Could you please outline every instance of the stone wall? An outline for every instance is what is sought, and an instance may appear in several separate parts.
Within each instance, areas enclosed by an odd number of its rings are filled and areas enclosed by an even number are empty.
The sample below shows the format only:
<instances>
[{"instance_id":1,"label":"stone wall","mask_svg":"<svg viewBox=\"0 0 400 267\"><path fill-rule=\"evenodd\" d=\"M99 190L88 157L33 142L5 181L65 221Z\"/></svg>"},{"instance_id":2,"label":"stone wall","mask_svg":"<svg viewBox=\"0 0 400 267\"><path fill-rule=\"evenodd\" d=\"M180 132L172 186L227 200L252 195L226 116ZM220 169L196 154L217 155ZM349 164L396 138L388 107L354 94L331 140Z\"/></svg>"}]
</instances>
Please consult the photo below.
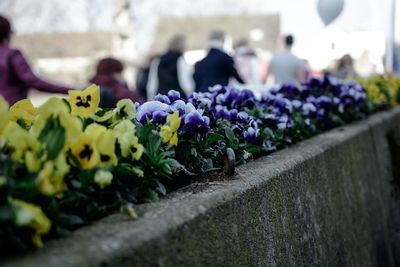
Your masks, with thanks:
<instances>
[{"instance_id":1,"label":"stone wall","mask_svg":"<svg viewBox=\"0 0 400 267\"><path fill-rule=\"evenodd\" d=\"M394 187L390 181L397 177L398 170L395 163L400 160L399 146L400 120L400 108L375 115L367 120L333 130L237 168L237 175L228 180L219 180L193 184L174 193L157 203L144 204L138 207L139 219L133 222L122 215L114 215L104 219L93 225L75 231L70 237L48 242L42 250L5 263L5 266L222 266L394 266L395 262L396 232L390 213L399 214L400 210L394 209Z\"/></svg>"}]
</instances>

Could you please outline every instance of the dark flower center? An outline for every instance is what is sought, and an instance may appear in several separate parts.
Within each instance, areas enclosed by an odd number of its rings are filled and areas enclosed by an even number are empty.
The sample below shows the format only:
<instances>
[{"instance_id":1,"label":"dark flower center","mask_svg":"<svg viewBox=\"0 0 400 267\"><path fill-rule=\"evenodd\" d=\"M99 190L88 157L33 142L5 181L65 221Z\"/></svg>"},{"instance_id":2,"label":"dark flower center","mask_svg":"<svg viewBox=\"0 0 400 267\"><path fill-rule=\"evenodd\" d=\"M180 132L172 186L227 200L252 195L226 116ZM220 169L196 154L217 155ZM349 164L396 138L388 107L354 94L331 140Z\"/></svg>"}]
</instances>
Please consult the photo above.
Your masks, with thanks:
<instances>
[{"instance_id":1,"label":"dark flower center","mask_svg":"<svg viewBox=\"0 0 400 267\"><path fill-rule=\"evenodd\" d=\"M131 153L135 153L137 150L137 148L133 146L131 146L130 149Z\"/></svg>"},{"instance_id":2,"label":"dark flower center","mask_svg":"<svg viewBox=\"0 0 400 267\"><path fill-rule=\"evenodd\" d=\"M91 96L89 95L85 98L80 97L82 96L77 96L77 101L76 106L79 107L89 108L90 106Z\"/></svg>"},{"instance_id":3,"label":"dark flower center","mask_svg":"<svg viewBox=\"0 0 400 267\"><path fill-rule=\"evenodd\" d=\"M93 153L93 151L90 147L90 146L86 144L85 143L84 148L79 154L79 156L82 160L83 159L87 158L87 160L91 160L90 159Z\"/></svg>"},{"instance_id":4,"label":"dark flower center","mask_svg":"<svg viewBox=\"0 0 400 267\"><path fill-rule=\"evenodd\" d=\"M101 154L100 157L101 162L108 162L111 158L111 157L107 155Z\"/></svg>"}]
</instances>

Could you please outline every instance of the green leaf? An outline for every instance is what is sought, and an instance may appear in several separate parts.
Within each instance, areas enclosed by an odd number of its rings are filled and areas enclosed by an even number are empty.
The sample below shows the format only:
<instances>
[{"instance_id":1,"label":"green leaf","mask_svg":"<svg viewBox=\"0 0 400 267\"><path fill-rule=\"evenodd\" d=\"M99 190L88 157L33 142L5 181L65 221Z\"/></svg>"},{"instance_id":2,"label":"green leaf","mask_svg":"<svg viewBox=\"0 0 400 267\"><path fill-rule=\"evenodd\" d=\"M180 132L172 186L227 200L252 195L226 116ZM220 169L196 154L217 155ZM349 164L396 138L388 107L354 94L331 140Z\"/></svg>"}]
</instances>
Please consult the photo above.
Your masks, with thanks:
<instances>
[{"instance_id":1,"label":"green leaf","mask_svg":"<svg viewBox=\"0 0 400 267\"><path fill-rule=\"evenodd\" d=\"M60 124L59 120L52 117L50 117L47 121L39 136L39 140L44 144L45 149L47 152L48 161L54 159L57 157L64 146L65 140L65 131L64 127Z\"/></svg>"},{"instance_id":2,"label":"green leaf","mask_svg":"<svg viewBox=\"0 0 400 267\"><path fill-rule=\"evenodd\" d=\"M211 133L207 138L205 142L205 146L208 147L215 142L220 140L224 140L224 136L220 135L222 134L215 133Z\"/></svg>"},{"instance_id":3,"label":"green leaf","mask_svg":"<svg viewBox=\"0 0 400 267\"><path fill-rule=\"evenodd\" d=\"M12 220L14 216L14 214L12 206L8 205L4 206L1 206L0 209L0 220Z\"/></svg>"},{"instance_id":4,"label":"green leaf","mask_svg":"<svg viewBox=\"0 0 400 267\"><path fill-rule=\"evenodd\" d=\"M145 192L145 199L147 199L149 201L157 201L159 200L159 196L158 196L157 192L151 189L147 189Z\"/></svg>"},{"instance_id":5,"label":"green leaf","mask_svg":"<svg viewBox=\"0 0 400 267\"><path fill-rule=\"evenodd\" d=\"M139 177L143 177L144 175L144 174L143 170L138 167L132 166L131 164L127 163L122 163L118 164L115 171L118 175L119 176L125 176L134 175Z\"/></svg>"},{"instance_id":6,"label":"green leaf","mask_svg":"<svg viewBox=\"0 0 400 267\"><path fill-rule=\"evenodd\" d=\"M155 190L157 192L162 195L166 195L167 193L165 186L159 181L157 179L153 180L156 182L157 186Z\"/></svg>"},{"instance_id":7,"label":"green leaf","mask_svg":"<svg viewBox=\"0 0 400 267\"><path fill-rule=\"evenodd\" d=\"M84 224L84 220L83 220L78 216L71 214L64 213L60 213L58 217L58 219L61 223L62 221L62 225L67 226L75 226Z\"/></svg>"},{"instance_id":8,"label":"green leaf","mask_svg":"<svg viewBox=\"0 0 400 267\"><path fill-rule=\"evenodd\" d=\"M136 131L137 135L139 139L139 142L142 143L142 144L147 142L149 137L154 129L155 129L155 125L154 125L151 123L144 125L137 124Z\"/></svg>"},{"instance_id":9,"label":"green leaf","mask_svg":"<svg viewBox=\"0 0 400 267\"><path fill-rule=\"evenodd\" d=\"M191 176L195 175L195 174L187 170L185 166L180 163L176 160L172 158L169 159L169 164L173 172L183 172L187 175Z\"/></svg>"},{"instance_id":10,"label":"green leaf","mask_svg":"<svg viewBox=\"0 0 400 267\"><path fill-rule=\"evenodd\" d=\"M234 133L231 128L227 127L224 128L224 129L226 137L227 137L230 148L231 146L234 150L238 149L239 141L235 134Z\"/></svg>"},{"instance_id":11,"label":"green leaf","mask_svg":"<svg viewBox=\"0 0 400 267\"><path fill-rule=\"evenodd\" d=\"M266 127L265 129L264 127L263 133L265 137L265 139L270 140L275 138L275 134L274 133L270 128Z\"/></svg>"}]
</instances>

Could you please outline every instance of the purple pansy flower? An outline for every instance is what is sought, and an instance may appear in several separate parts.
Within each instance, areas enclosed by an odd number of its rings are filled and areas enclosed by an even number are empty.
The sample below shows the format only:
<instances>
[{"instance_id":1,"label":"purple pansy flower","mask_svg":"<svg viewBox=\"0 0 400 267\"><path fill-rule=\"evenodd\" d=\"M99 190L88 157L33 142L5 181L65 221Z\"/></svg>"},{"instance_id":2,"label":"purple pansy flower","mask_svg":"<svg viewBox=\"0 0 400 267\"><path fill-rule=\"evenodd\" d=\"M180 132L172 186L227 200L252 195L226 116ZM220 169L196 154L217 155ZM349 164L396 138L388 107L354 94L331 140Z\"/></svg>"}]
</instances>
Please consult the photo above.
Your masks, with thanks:
<instances>
[{"instance_id":1,"label":"purple pansy flower","mask_svg":"<svg viewBox=\"0 0 400 267\"><path fill-rule=\"evenodd\" d=\"M150 102L146 102L138 107L136 115L136 119L140 122L145 123L153 118L153 113L157 111L169 112L170 111L170 107L166 104L159 101L148 101Z\"/></svg>"},{"instance_id":2,"label":"purple pansy flower","mask_svg":"<svg viewBox=\"0 0 400 267\"><path fill-rule=\"evenodd\" d=\"M154 99L156 100L154 101L158 101L162 103L169 104L167 105L171 104L171 102L169 98L167 97L169 96L158 94L157 94Z\"/></svg>"},{"instance_id":3,"label":"purple pansy flower","mask_svg":"<svg viewBox=\"0 0 400 267\"><path fill-rule=\"evenodd\" d=\"M185 133L196 134L204 135L209 132L210 128L209 125L210 121L208 117L207 116L203 116L196 110L194 110L189 113L185 115L183 129Z\"/></svg>"},{"instance_id":4,"label":"purple pansy flower","mask_svg":"<svg viewBox=\"0 0 400 267\"><path fill-rule=\"evenodd\" d=\"M250 143L255 145L260 143L259 134L259 130L258 128L250 127L245 131L243 132L243 136L246 141Z\"/></svg>"},{"instance_id":5,"label":"purple pansy flower","mask_svg":"<svg viewBox=\"0 0 400 267\"><path fill-rule=\"evenodd\" d=\"M167 95L168 95L168 97L171 103L172 102L173 102L177 100L181 99L181 96L179 92L175 90L170 90Z\"/></svg>"}]
</instances>

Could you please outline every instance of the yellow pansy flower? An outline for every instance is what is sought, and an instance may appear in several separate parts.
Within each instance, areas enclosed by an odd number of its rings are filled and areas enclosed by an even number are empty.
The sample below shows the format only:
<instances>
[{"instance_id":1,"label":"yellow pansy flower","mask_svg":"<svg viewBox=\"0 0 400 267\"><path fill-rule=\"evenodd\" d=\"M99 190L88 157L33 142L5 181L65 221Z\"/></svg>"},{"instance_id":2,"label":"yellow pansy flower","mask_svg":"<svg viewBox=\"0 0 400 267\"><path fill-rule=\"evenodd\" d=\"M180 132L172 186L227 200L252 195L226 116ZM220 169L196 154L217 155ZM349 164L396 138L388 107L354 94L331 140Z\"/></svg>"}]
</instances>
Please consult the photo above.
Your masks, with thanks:
<instances>
[{"instance_id":1,"label":"yellow pansy flower","mask_svg":"<svg viewBox=\"0 0 400 267\"><path fill-rule=\"evenodd\" d=\"M7 141L9 146L13 148L12 151L12 158L17 161L22 161L24 158L25 152L30 151L36 153L39 149L41 144L35 137L28 132L22 128L15 122L9 122L4 132L4 136Z\"/></svg>"},{"instance_id":2,"label":"yellow pansy flower","mask_svg":"<svg viewBox=\"0 0 400 267\"><path fill-rule=\"evenodd\" d=\"M50 98L38 108L38 113L39 115L43 115L46 117L50 117L48 116L53 115L55 116L62 112L66 112L67 113L69 112L69 108L67 104L67 103L58 97L54 97L56 96Z\"/></svg>"},{"instance_id":3,"label":"yellow pansy flower","mask_svg":"<svg viewBox=\"0 0 400 267\"><path fill-rule=\"evenodd\" d=\"M94 141L94 144L99 154L99 162L102 167L108 164L116 165L118 161L115 152L115 146L116 138L114 134L111 130L107 130L107 128L101 125L95 123L91 123L85 130L85 133L89 136L91 136Z\"/></svg>"},{"instance_id":4,"label":"yellow pansy flower","mask_svg":"<svg viewBox=\"0 0 400 267\"><path fill-rule=\"evenodd\" d=\"M39 191L43 194L47 196L51 196L55 194L57 192L55 187L52 182L52 177L54 168L54 164L50 161L49 161L44 164L43 168L39 173L37 180L38 186Z\"/></svg>"},{"instance_id":5,"label":"yellow pansy flower","mask_svg":"<svg viewBox=\"0 0 400 267\"><path fill-rule=\"evenodd\" d=\"M95 114L93 114L89 117L92 119L96 122L101 123L106 123L111 124L112 122L112 118L114 114L113 110L109 110L105 112L101 115L97 115L104 110L100 109L102 108L98 108Z\"/></svg>"},{"instance_id":6,"label":"yellow pansy flower","mask_svg":"<svg viewBox=\"0 0 400 267\"><path fill-rule=\"evenodd\" d=\"M47 161L44 165L42 169L39 173L37 179L38 188L41 193L48 196L52 196L56 194L60 195L61 190L64 186L63 179L65 175L69 170L69 165L67 165L64 154L60 154L55 161L56 162L51 161Z\"/></svg>"},{"instance_id":7,"label":"yellow pansy flower","mask_svg":"<svg viewBox=\"0 0 400 267\"><path fill-rule=\"evenodd\" d=\"M40 207L30 203L17 199L11 199L10 202L16 209L15 218L15 222L17 226L27 226L35 230L34 231L32 238L33 243L38 247L42 247L42 243L41 236L48 233L51 227L51 222L43 212Z\"/></svg>"},{"instance_id":8,"label":"yellow pansy flower","mask_svg":"<svg viewBox=\"0 0 400 267\"><path fill-rule=\"evenodd\" d=\"M53 116L54 118L59 117L60 123L64 128L66 132L67 137L74 136L78 135L82 130L82 124L79 118L74 117L69 114L69 109L67 105L64 101L57 97L52 97L38 108L38 115L31 129L31 131L35 136L39 136L47 121L50 116Z\"/></svg>"},{"instance_id":9,"label":"yellow pansy flower","mask_svg":"<svg viewBox=\"0 0 400 267\"><path fill-rule=\"evenodd\" d=\"M111 172L103 170L98 170L95 175L94 180L99 186L102 189L107 186L111 184L113 179L113 176Z\"/></svg>"},{"instance_id":10,"label":"yellow pansy flower","mask_svg":"<svg viewBox=\"0 0 400 267\"><path fill-rule=\"evenodd\" d=\"M130 157L136 160L140 159L144 151L144 149L143 145L138 142L138 138L133 134L128 132L117 139L121 147L121 153L123 157Z\"/></svg>"},{"instance_id":11,"label":"yellow pansy flower","mask_svg":"<svg viewBox=\"0 0 400 267\"><path fill-rule=\"evenodd\" d=\"M9 106L7 101L0 95L0 135L3 131L3 130L6 126L9 120Z\"/></svg>"},{"instance_id":12,"label":"yellow pansy flower","mask_svg":"<svg viewBox=\"0 0 400 267\"><path fill-rule=\"evenodd\" d=\"M119 100L117 103L116 109L114 111L114 118L123 119L121 118L130 120L134 118L136 114L136 108L134 103L129 99L121 99L123 100Z\"/></svg>"},{"instance_id":13,"label":"yellow pansy flower","mask_svg":"<svg viewBox=\"0 0 400 267\"><path fill-rule=\"evenodd\" d=\"M25 152L25 164L29 172L33 173L38 171L40 169L42 161L38 158L36 154L29 150Z\"/></svg>"},{"instance_id":14,"label":"yellow pansy flower","mask_svg":"<svg viewBox=\"0 0 400 267\"><path fill-rule=\"evenodd\" d=\"M160 133L159 134L162 139L164 143L168 143L172 146L176 146L178 143L178 138L177 131L179 128L181 123L181 119L178 112L174 112L174 113L168 116L167 119L167 124L162 126L160 129Z\"/></svg>"},{"instance_id":15,"label":"yellow pansy flower","mask_svg":"<svg viewBox=\"0 0 400 267\"><path fill-rule=\"evenodd\" d=\"M60 112L59 115L59 121L65 130L67 139L72 139L78 136L82 133L83 129L82 121L77 117L73 116L66 112Z\"/></svg>"},{"instance_id":16,"label":"yellow pansy flower","mask_svg":"<svg viewBox=\"0 0 400 267\"><path fill-rule=\"evenodd\" d=\"M10 120L15 121L19 119L23 119L26 123L30 124L34 121L37 114L37 110L33 105L29 99L24 99L17 102L12 106L10 108Z\"/></svg>"},{"instance_id":17,"label":"yellow pansy flower","mask_svg":"<svg viewBox=\"0 0 400 267\"><path fill-rule=\"evenodd\" d=\"M82 91L78 90L68 90L69 97L68 99L71 106L71 114L77 116L81 117L86 118L95 113L98 107L100 100L100 90L99 86L93 84Z\"/></svg>"},{"instance_id":18,"label":"yellow pansy flower","mask_svg":"<svg viewBox=\"0 0 400 267\"><path fill-rule=\"evenodd\" d=\"M67 173L68 173L70 169L70 165L67 162L65 154L61 153L62 154L59 154L57 158L53 161L55 166L54 175L55 178L58 179L62 180Z\"/></svg>"},{"instance_id":19,"label":"yellow pansy flower","mask_svg":"<svg viewBox=\"0 0 400 267\"><path fill-rule=\"evenodd\" d=\"M179 112L177 111L172 114L168 116L167 117L167 124L168 122L170 126L172 131L175 132L179 129L181 122L181 118L179 116Z\"/></svg>"},{"instance_id":20,"label":"yellow pansy flower","mask_svg":"<svg viewBox=\"0 0 400 267\"><path fill-rule=\"evenodd\" d=\"M96 123L93 123L86 127L85 132L86 133L94 139L96 139L100 134L105 132L108 129L104 126Z\"/></svg>"},{"instance_id":21,"label":"yellow pansy flower","mask_svg":"<svg viewBox=\"0 0 400 267\"><path fill-rule=\"evenodd\" d=\"M94 144L94 140L88 134L84 133L82 133L72 142L70 144L71 152L80 163L82 168L85 169L90 169L96 166L96 165L99 161L99 154Z\"/></svg>"},{"instance_id":22,"label":"yellow pansy flower","mask_svg":"<svg viewBox=\"0 0 400 267\"><path fill-rule=\"evenodd\" d=\"M115 153L115 148L116 138L114 134L111 130L107 130L103 132L96 138L95 145L99 153L100 166L105 166L109 164L113 165L117 165L118 161L117 157Z\"/></svg>"},{"instance_id":23,"label":"yellow pansy flower","mask_svg":"<svg viewBox=\"0 0 400 267\"><path fill-rule=\"evenodd\" d=\"M121 120L113 129L113 131L116 137L119 138L125 134L126 133L130 133L134 135L135 135L136 130L136 126L129 120Z\"/></svg>"}]
</instances>

